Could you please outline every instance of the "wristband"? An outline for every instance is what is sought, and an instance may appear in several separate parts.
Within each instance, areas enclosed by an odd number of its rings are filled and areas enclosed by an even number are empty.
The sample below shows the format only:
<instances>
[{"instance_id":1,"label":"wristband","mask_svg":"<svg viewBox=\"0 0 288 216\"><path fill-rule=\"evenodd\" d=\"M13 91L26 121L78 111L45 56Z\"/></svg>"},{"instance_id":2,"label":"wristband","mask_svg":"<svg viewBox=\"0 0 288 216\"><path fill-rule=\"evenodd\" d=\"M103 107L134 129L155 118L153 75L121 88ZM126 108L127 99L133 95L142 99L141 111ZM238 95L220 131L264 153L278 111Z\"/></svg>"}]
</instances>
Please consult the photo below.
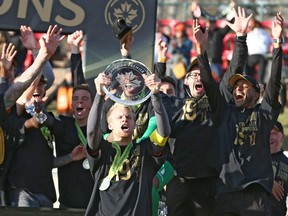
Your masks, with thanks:
<instances>
[{"instance_id":1,"label":"wristband","mask_svg":"<svg viewBox=\"0 0 288 216\"><path fill-rule=\"evenodd\" d=\"M274 43L279 44L283 44L284 40L283 38L279 38L275 39L274 37L273 42Z\"/></svg>"},{"instance_id":2,"label":"wristband","mask_svg":"<svg viewBox=\"0 0 288 216\"><path fill-rule=\"evenodd\" d=\"M246 40L247 36L248 35L244 35L242 36L237 36L235 37L239 40L243 40L242 41Z\"/></svg>"},{"instance_id":3,"label":"wristband","mask_svg":"<svg viewBox=\"0 0 288 216\"><path fill-rule=\"evenodd\" d=\"M165 57L164 58L160 58L159 57L158 62L165 63L167 60Z\"/></svg>"}]
</instances>

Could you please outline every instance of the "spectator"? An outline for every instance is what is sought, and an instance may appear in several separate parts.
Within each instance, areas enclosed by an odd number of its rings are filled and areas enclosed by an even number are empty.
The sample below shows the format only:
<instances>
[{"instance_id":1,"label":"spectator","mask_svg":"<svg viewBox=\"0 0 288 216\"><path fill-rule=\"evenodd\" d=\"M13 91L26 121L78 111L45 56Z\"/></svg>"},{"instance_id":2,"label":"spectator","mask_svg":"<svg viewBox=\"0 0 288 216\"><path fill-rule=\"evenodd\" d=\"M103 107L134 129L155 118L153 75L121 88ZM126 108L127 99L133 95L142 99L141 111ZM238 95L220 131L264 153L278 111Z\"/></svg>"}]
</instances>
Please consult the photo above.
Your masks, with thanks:
<instances>
[{"instance_id":1,"label":"spectator","mask_svg":"<svg viewBox=\"0 0 288 216\"><path fill-rule=\"evenodd\" d=\"M193 45L191 40L187 36L185 23L177 23L174 28L174 34L171 39L168 49L168 53L170 53L171 57L167 63L168 65L168 71L167 75L170 76L175 79L175 80L177 84L177 89L176 93L179 97L183 97L184 96L183 85L183 79L185 75L186 71L186 69L189 65L191 56L190 53Z\"/></svg>"}]
</instances>

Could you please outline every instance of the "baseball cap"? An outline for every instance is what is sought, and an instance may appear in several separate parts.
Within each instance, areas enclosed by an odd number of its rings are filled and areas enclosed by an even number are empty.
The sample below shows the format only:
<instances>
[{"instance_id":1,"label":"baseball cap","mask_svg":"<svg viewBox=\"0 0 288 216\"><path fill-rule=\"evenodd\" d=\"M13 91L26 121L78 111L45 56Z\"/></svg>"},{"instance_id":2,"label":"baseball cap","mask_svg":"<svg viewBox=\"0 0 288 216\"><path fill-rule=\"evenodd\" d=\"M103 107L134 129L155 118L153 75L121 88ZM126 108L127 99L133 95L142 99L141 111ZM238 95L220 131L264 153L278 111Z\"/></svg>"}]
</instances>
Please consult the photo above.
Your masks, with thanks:
<instances>
[{"instance_id":1,"label":"baseball cap","mask_svg":"<svg viewBox=\"0 0 288 216\"><path fill-rule=\"evenodd\" d=\"M46 85L47 83L47 79L43 76L45 75L42 75L39 82L41 82Z\"/></svg>"},{"instance_id":2,"label":"baseball cap","mask_svg":"<svg viewBox=\"0 0 288 216\"><path fill-rule=\"evenodd\" d=\"M282 133L284 133L283 127L281 123L278 121L276 121L274 125L274 129L275 128L281 132Z\"/></svg>"},{"instance_id":3,"label":"baseball cap","mask_svg":"<svg viewBox=\"0 0 288 216\"><path fill-rule=\"evenodd\" d=\"M194 66L198 66L198 61L197 57L192 57L190 63L189 68L188 66L187 72L190 72Z\"/></svg>"},{"instance_id":4,"label":"baseball cap","mask_svg":"<svg viewBox=\"0 0 288 216\"><path fill-rule=\"evenodd\" d=\"M247 75L238 74L234 74L229 80L229 85L233 88L238 80L246 80L259 94L260 92L260 87L256 80L251 76Z\"/></svg>"}]
</instances>

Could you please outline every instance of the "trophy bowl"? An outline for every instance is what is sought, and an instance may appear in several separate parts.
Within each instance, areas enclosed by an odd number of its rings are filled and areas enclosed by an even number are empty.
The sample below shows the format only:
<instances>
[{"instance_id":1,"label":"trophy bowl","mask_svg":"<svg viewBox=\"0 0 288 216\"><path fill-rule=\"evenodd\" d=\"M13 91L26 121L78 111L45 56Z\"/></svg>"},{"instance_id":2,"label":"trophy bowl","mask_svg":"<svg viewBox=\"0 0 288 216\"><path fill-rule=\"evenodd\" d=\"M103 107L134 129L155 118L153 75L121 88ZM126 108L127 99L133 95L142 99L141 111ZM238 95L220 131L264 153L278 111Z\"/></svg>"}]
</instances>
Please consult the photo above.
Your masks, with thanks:
<instances>
[{"instance_id":1,"label":"trophy bowl","mask_svg":"<svg viewBox=\"0 0 288 216\"><path fill-rule=\"evenodd\" d=\"M113 62L107 66L104 72L107 75L111 77L111 83L109 87L102 86L103 90L109 98L118 103L130 106L134 106L142 103L150 97L152 93L149 88L145 84L144 78L152 74L150 70L142 63L138 61L131 59L120 59Z\"/></svg>"}]
</instances>

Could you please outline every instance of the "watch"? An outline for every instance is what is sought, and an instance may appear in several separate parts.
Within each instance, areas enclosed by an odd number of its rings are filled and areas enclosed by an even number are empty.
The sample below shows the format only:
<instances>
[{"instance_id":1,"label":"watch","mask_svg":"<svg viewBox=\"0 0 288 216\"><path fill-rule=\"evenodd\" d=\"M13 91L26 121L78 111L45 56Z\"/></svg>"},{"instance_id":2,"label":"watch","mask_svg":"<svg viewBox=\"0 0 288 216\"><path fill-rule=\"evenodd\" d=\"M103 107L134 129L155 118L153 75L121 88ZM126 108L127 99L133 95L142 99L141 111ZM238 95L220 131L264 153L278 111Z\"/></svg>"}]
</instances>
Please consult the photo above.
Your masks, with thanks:
<instances>
[{"instance_id":1,"label":"watch","mask_svg":"<svg viewBox=\"0 0 288 216\"><path fill-rule=\"evenodd\" d=\"M240 40L246 41L247 35L242 35L244 36L236 36L237 39Z\"/></svg>"},{"instance_id":2,"label":"watch","mask_svg":"<svg viewBox=\"0 0 288 216\"><path fill-rule=\"evenodd\" d=\"M281 38L277 38L275 39L274 37L273 42L274 43L279 44L283 44L284 40L282 37Z\"/></svg>"}]
</instances>

